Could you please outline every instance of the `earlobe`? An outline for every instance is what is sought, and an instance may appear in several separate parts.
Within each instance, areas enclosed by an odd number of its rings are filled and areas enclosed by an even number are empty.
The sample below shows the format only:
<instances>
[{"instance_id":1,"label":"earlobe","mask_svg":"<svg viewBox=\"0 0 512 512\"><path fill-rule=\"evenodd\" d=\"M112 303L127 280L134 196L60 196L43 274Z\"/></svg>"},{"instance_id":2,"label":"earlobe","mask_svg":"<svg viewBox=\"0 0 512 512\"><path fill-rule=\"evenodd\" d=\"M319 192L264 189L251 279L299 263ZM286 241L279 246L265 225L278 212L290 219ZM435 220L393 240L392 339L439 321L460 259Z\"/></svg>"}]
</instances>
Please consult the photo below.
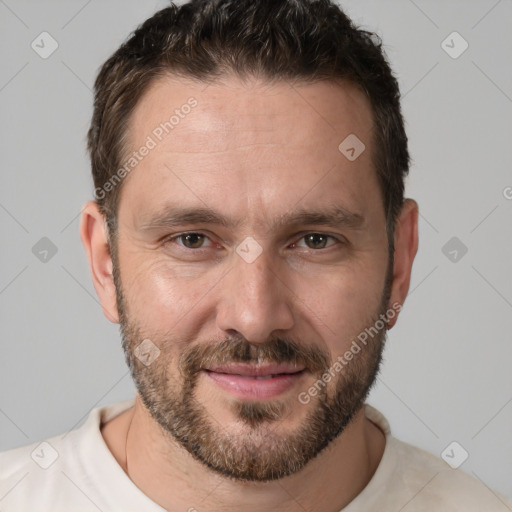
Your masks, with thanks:
<instances>
[{"instance_id":1,"label":"earlobe","mask_svg":"<svg viewBox=\"0 0 512 512\"><path fill-rule=\"evenodd\" d=\"M117 306L115 285L113 278L113 266L107 239L105 220L96 202L90 201L85 204L82 210L80 229L80 234L87 256L94 286L100 301L105 316L113 323L119 323L119 318Z\"/></svg>"},{"instance_id":2,"label":"earlobe","mask_svg":"<svg viewBox=\"0 0 512 512\"><path fill-rule=\"evenodd\" d=\"M390 300L390 305L397 303L403 306L409 290L412 266L418 247L418 204L413 199L405 199L401 212L396 224L394 238L395 247L394 252L393 279ZM398 315L388 322L388 329L391 329L397 321Z\"/></svg>"}]
</instances>

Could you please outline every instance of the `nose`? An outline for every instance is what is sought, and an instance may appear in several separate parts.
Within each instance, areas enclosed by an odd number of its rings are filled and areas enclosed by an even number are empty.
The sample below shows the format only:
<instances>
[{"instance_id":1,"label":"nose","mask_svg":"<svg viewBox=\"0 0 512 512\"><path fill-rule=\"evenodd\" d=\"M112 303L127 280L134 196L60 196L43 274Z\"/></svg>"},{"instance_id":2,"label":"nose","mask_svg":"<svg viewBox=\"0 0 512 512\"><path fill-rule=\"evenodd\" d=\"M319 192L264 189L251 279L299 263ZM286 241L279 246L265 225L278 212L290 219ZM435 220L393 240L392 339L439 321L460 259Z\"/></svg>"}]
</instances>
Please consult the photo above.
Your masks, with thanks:
<instances>
[{"instance_id":1,"label":"nose","mask_svg":"<svg viewBox=\"0 0 512 512\"><path fill-rule=\"evenodd\" d=\"M234 266L222 281L221 301L217 309L217 322L218 328L231 335L239 333L252 343L261 343L266 341L274 331L285 331L291 329L294 325L294 319L291 306L293 298L293 292L286 286L286 276L279 272L279 264L272 265L268 253L264 250L256 260L249 263L234 253Z\"/></svg>"}]
</instances>

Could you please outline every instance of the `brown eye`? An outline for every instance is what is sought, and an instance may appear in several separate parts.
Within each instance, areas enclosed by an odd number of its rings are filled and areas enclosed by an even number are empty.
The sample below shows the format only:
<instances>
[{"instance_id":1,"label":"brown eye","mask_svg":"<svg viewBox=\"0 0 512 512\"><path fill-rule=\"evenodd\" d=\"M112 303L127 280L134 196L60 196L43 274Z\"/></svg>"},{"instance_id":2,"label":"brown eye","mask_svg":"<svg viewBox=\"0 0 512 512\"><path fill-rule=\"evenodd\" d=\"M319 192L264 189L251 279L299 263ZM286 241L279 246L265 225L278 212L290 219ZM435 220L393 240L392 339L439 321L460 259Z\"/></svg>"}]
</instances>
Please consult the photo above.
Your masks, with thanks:
<instances>
[{"instance_id":1,"label":"brown eye","mask_svg":"<svg viewBox=\"0 0 512 512\"><path fill-rule=\"evenodd\" d=\"M175 238L182 241L182 245L187 248L194 249L201 248L206 237L205 235L198 233L188 233L180 235Z\"/></svg>"},{"instance_id":2,"label":"brown eye","mask_svg":"<svg viewBox=\"0 0 512 512\"><path fill-rule=\"evenodd\" d=\"M319 233L312 233L304 236L303 238L305 242L307 247L311 249L322 249L326 247L327 242L329 238L334 239L331 236Z\"/></svg>"}]
</instances>

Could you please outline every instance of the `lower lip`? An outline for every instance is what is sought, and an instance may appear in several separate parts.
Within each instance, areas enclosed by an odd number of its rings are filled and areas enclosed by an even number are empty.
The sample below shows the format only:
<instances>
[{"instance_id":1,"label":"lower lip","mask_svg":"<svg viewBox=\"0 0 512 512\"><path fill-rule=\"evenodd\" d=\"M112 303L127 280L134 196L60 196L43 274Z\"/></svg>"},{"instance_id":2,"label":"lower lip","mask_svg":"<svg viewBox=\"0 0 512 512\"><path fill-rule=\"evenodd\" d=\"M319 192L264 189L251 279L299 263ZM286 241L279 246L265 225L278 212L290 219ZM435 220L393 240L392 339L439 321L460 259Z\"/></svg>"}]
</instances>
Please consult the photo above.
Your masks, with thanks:
<instances>
[{"instance_id":1,"label":"lower lip","mask_svg":"<svg viewBox=\"0 0 512 512\"><path fill-rule=\"evenodd\" d=\"M289 390L296 385L306 371L303 371L291 374L281 374L265 379L259 379L233 374L219 373L211 371L204 371L206 375L222 388L230 392L239 398L252 399L265 399L275 397Z\"/></svg>"}]
</instances>

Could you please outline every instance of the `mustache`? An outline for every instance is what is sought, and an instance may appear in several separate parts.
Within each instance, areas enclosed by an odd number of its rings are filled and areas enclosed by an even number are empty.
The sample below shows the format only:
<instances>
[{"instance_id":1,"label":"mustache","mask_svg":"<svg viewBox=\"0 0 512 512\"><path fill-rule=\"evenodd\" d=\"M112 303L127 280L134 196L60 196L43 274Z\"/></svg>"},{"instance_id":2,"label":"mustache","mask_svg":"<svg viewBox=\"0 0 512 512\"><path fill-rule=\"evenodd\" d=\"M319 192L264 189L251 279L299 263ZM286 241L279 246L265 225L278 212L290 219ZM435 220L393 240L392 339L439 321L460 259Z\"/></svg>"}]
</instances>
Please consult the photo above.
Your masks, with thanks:
<instances>
[{"instance_id":1,"label":"mustache","mask_svg":"<svg viewBox=\"0 0 512 512\"><path fill-rule=\"evenodd\" d=\"M216 344L205 344L192 346L181 355L178 366L183 376L187 378L191 378L204 368L213 365L220 365L232 363L251 363L255 364L270 363L289 363L303 366L309 371L315 374L322 374L330 368L331 360L330 355L317 346L303 346L292 340L276 337L261 343L250 343L242 335L228 338Z\"/></svg>"}]
</instances>

